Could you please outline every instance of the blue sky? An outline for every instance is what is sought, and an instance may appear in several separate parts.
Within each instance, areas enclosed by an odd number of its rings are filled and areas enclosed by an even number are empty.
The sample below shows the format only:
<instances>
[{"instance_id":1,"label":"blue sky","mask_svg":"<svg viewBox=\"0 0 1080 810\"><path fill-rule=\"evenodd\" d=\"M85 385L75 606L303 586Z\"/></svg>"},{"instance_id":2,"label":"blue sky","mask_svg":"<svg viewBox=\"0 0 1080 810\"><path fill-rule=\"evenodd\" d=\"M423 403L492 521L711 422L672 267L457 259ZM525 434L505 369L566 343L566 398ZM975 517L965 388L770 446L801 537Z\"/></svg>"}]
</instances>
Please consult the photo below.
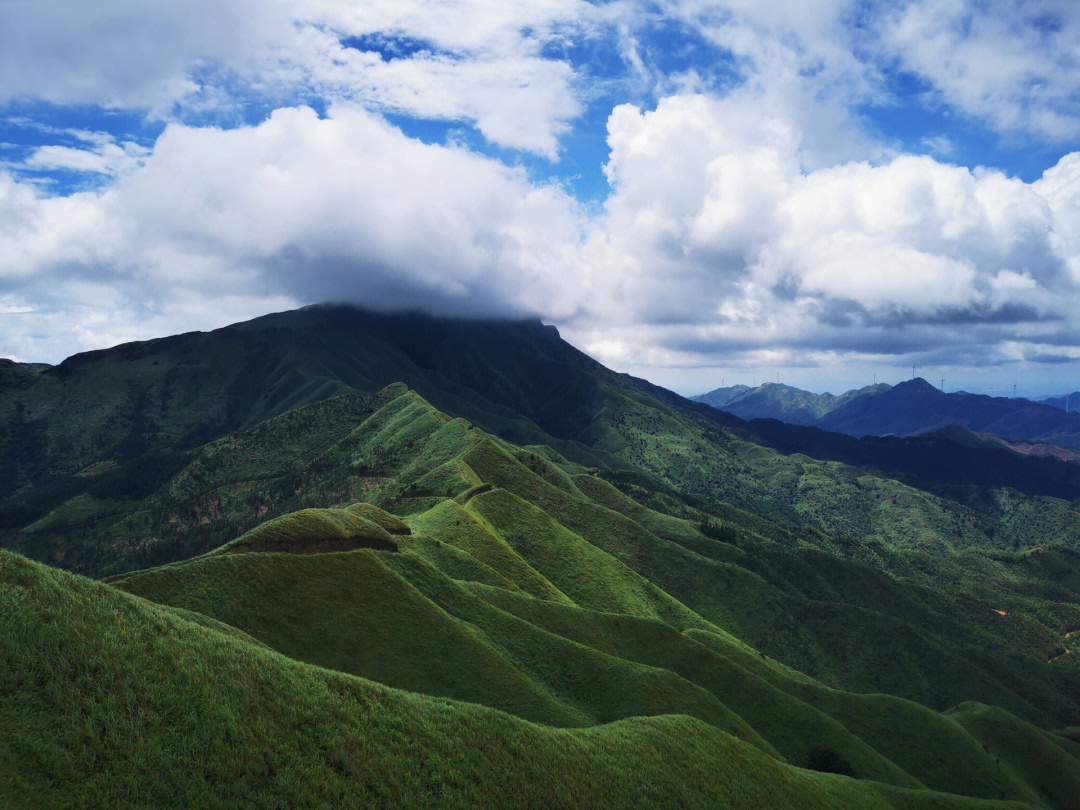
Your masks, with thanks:
<instances>
[{"instance_id":1,"label":"blue sky","mask_svg":"<svg viewBox=\"0 0 1080 810\"><path fill-rule=\"evenodd\" d=\"M1080 353L1080 11L1074 3L928 0L773 2L380 2L203 0L166 8L126 1L72 6L50 1L12 4L0 40L0 327L0 355L55 362L74 352L189 329L214 327L276 309L327 300L464 315L539 315L601 361L691 394L728 382L776 378L821 391L905 376L913 363L968 390L1004 390L1016 382L1032 395L1078 388Z\"/></svg>"}]
</instances>

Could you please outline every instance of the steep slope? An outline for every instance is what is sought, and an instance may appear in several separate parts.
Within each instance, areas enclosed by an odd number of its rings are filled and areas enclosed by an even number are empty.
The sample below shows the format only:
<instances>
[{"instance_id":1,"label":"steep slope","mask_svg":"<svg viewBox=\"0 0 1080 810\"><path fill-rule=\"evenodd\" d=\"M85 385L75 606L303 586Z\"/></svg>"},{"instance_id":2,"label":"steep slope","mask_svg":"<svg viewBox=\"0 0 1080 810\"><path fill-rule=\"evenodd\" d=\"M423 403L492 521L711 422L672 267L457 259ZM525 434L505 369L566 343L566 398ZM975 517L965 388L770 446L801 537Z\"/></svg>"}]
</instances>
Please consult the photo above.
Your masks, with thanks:
<instances>
[{"instance_id":1,"label":"steep slope","mask_svg":"<svg viewBox=\"0 0 1080 810\"><path fill-rule=\"evenodd\" d=\"M197 422L196 400L244 422L281 407L282 413L197 447L175 450L189 440L159 429L147 450L125 461L105 441L96 462L50 488L47 481L24 486L14 505L23 510L0 541L35 558L100 576L185 559L210 551L271 518L308 508L343 508L365 499L392 512L460 526L468 542L423 539L415 552L493 586L513 582L527 594L551 592L571 601L587 581L567 576L559 559L525 560L531 531L561 538L568 559L604 553L634 574L608 590L588 588L588 610L636 610L683 628L674 616L683 608L835 688L892 692L940 710L965 699L997 704L1041 725L1075 723L1077 686L1069 655L1047 667L1066 633L1080 625L1073 591L1045 587L1035 570L1015 563L1033 549L1077 542L1080 516L1071 501L998 487L968 487L947 497L873 469L775 451L735 418L599 366L540 325L426 320L412 333L406 316L375 316L344 309L313 309L271 317L217 332L131 346L80 359L65 373L79 384L69 389L56 370L28 369L16 405L82 389L84 408L48 411L47 457L73 461L76 449L49 439L99 419L106 435L130 436L123 413L140 414L146 425L164 413ZM334 366L365 385L382 375L414 376L437 395L498 423L505 435L550 436L556 446L513 446L439 410L399 383L377 392L327 397L321 387L304 405L305 375ZM266 360L300 340L303 371L260 389ZM127 387L149 390L143 410L114 409ZM234 371L249 383L214 389ZM164 384L172 376L193 386ZM42 374L53 388L37 390Z\"/></svg>"},{"instance_id":2,"label":"steep slope","mask_svg":"<svg viewBox=\"0 0 1080 810\"><path fill-rule=\"evenodd\" d=\"M530 723L490 708L420 696L292 660L225 626L192 614L155 605L112 589L0 551L0 724L7 744L0 748L0 801L6 806L31 807L199 806L203 807L414 806L708 807L739 806L977 809L1031 807L1035 805L985 801L799 770L691 716L637 718L585 729L561 730Z\"/></svg>"},{"instance_id":3,"label":"steep slope","mask_svg":"<svg viewBox=\"0 0 1080 810\"><path fill-rule=\"evenodd\" d=\"M606 755L574 747L616 728L611 757L638 767L633 792L655 804L788 804L785 784L814 806L974 806L1005 798L1037 807L1066 807L1077 764L1067 742L1040 729L1080 723L1080 668L1067 651L1080 621L1080 552L1064 547L1010 550L969 507L846 465L780 453L759 443L742 424L600 367L573 400L596 410L590 423L561 446L582 454L573 462L548 445L521 446L440 411L406 385L321 398L189 450L152 449L131 460L82 472L79 492L65 494L4 539L26 553L85 570L118 574L107 589L8 556L9 611L4 722L19 723L18 782L0 784L14 796L54 797L42 780L82 780L92 803L125 803L125 791L160 791L161 758L204 738L174 720L177 700L210 725L250 720L263 737L231 737L245 754L234 766L210 743L198 762L208 803L241 804L266 799L256 775L270 779L293 804L334 801L382 786L372 801L502 804L532 772L499 759L525 727L551 768L578 754L568 804L600 801L584 783ZM648 775L676 736L686 755L703 739L733 762L752 762L757 793L746 793L737 781L684 786ZM327 673L376 693L371 705L332 702L308 717L337 716L330 772L322 739L283 705L300 688L325 697ZM1069 526L1068 504L995 489L987 492L1016 502L985 507L985 515L1027 515L1035 536ZM254 702L204 673L227 673L247 684L250 661L262 676ZM129 779L83 775L110 748ZM425 705L455 724L482 708L477 725L432 731ZM432 763L422 777L386 777L401 758ZM171 668L184 674L168 694L145 684ZM465 758L451 736L458 731L488 740ZM139 611L150 612L158 648L136 635ZM306 770L316 796L275 782ZM505 769L494 786L477 783L483 762ZM31 674L52 667L72 680L41 681ZM190 683L213 697L212 709L188 695ZM866 527L858 538L835 529L861 521ZM101 739L56 731L103 728ZM234 662L216 646L222 638L239 651ZM379 690L361 677L426 697ZM631 728L661 729L638 744ZM410 743L380 742L388 727ZM970 700L988 709L968 723ZM181 793L196 789L183 765ZM372 781L349 782L370 764ZM1016 733L1029 751L1009 747Z\"/></svg>"},{"instance_id":4,"label":"steep slope","mask_svg":"<svg viewBox=\"0 0 1080 810\"><path fill-rule=\"evenodd\" d=\"M605 470L655 474L683 493L725 502L805 530L908 543L915 532L929 542L951 541L957 519L964 523L960 541L1002 548L1041 544L1075 536L1073 512L1046 498L1019 505L1021 514L1046 514L1045 526L1017 517L1018 505L994 492L965 493L964 508L889 492L890 509L880 508L881 491L867 492L849 482L864 471L837 474L814 463L758 451L760 440L740 420L598 365L537 322L468 322L409 315L379 315L342 307L315 307L266 317L212 332L177 336L76 356L53 368L15 366L4 373L24 381L0 395L0 545L32 528L38 542L66 547L82 545L80 526L100 519L103 501L110 515L127 511L162 488L207 440L346 391L372 392L402 380L439 408L518 444L550 446L574 461ZM199 536L210 513L197 518L191 551L213 547ZM867 464L881 479L897 474L886 465ZM89 571L79 553L63 565ZM32 555L58 561L43 549ZM44 531L63 536L54 544ZM334 498L304 505L323 506Z\"/></svg>"},{"instance_id":5,"label":"steep slope","mask_svg":"<svg viewBox=\"0 0 1080 810\"><path fill-rule=\"evenodd\" d=\"M518 442L588 439L602 367L559 339L557 331L536 321L458 321L418 315L383 315L346 307L313 307L264 317L207 333L191 333L76 355L55 367L6 365L2 372L19 383L4 386L0 406L0 499L27 483L77 473L93 465L122 463L148 452L189 448L293 408L351 390L372 393L392 383L403 382L444 409L483 423L489 429Z\"/></svg>"},{"instance_id":6,"label":"steep slope","mask_svg":"<svg viewBox=\"0 0 1080 810\"><path fill-rule=\"evenodd\" d=\"M130 575L115 583L149 598L231 619L256 638L301 660L355 672L388 684L492 705L551 725L591 725L624 717L679 712L727 731L777 759L816 769L842 768L848 774L905 787L934 786L994 797L1033 798L1032 789L997 767L978 744L944 718L897 700L873 701L845 695L850 721L864 732L874 722L878 734L894 740L908 734L922 737L933 755L919 759L893 742L890 753L920 773L915 779L805 698L826 704L831 691L765 663L719 633L709 633L718 651L702 646L659 621L617 613L596 613L478 584L466 589L413 555L360 551L314 558L256 554L240 566L216 558ZM413 616L409 600L385 594L379 583L390 577L428 598L426 616ZM550 698L548 705L517 701L518 683L535 685L531 691ZM290 608L290 592L310 594L304 609ZM491 650L502 656L501 669L490 666ZM466 627L478 641L458 639ZM430 635L414 635L417 627L430 627ZM934 766L948 758L949 769Z\"/></svg>"},{"instance_id":7,"label":"steep slope","mask_svg":"<svg viewBox=\"0 0 1080 810\"><path fill-rule=\"evenodd\" d=\"M983 810L1043 806L973 799L798 770L699 720L684 716L629 719L588 729L560 730L529 723L486 707L424 697L291 660L230 628L192 614L151 603L0 551L0 722L7 745L0 747L0 801L11 807L197 806L201 807L424 806L663 807L920 808Z\"/></svg>"},{"instance_id":8,"label":"steep slope","mask_svg":"<svg viewBox=\"0 0 1080 810\"><path fill-rule=\"evenodd\" d=\"M980 742L946 718L896 698L867 698L835 692L760 655L648 583L627 566L506 489L506 485L528 488L553 511L607 534L613 521L597 504L570 505L575 487L552 470L541 476L502 453L491 441L481 441L465 457L503 472L503 485L472 495L463 507L451 499L409 520L436 533L399 535L397 550L296 555L245 551L245 544L228 544L223 551L175 565L125 575L112 583L153 601L210 615L299 660L376 679L388 685L490 705L547 725L589 726L630 717L676 713L689 715L747 742L776 760L908 788L931 788L989 798L1007 797L1043 804L1042 781L1018 779L986 753ZM488 565L459 548L459 556L431 554L442 542L452 546L457 523L431 516L448 511L469 515L493 540L467 543L478 551L498 541L520 560L516 573L522 584L551 583L540 596L530 596L508 573L493 577ZM1062 759L1057 782L1070 780L1072 765ZM635 527L644 538L641 525L625 517L624 536ZM666 521L637 507L638 520ZM307 539L310 527L297 521L296 536ZM279 519L270 522L275 537L288 525ZM1000 712L999 724L1020 722Z\"/></svg>"}]
</instances>

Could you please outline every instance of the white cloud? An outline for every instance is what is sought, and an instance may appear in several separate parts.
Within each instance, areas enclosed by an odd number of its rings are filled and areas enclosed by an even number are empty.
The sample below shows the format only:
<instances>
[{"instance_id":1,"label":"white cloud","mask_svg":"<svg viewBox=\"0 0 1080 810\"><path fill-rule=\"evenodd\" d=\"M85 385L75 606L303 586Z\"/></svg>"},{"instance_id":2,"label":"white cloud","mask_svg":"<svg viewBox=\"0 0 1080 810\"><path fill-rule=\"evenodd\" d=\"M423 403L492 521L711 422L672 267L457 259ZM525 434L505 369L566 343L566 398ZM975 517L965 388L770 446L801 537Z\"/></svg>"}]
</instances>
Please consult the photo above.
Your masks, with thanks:
<instances>
[{"instance_id":1,"label":"white cloud","mask_svg":"<svg viewBox=\"0 0 1080 810\"><path fill-rule=\"evenodd\" d=\"M361 102L370 107L431 119L471 121L489 142L558 159L558 139L583 109L572 89L574 77L569 65L527 53L532 47L499 52L481 51L465 54L422 51L408 57L385 59L380 53L342 46L336 34L309 27L298 35L305 41L303 70L331 96Z\"/></svg>"},{"instance_id":2,"label":"white cloud","mask_svg":"<svg viewBox=\"0 0 1080 810\"><path fill-rule=\"evenodd\" d=\"M166 323L182 328L200 300L208 306L195 323L226 322L260 311L328 300L349 301L380 308L418 308L458 314L546 312L558 318L577 306L577 287L571 283L582 221L576 202L556 186L530 184L523 171L455 147L425 145L360 108L338 106L321 119L308 108L280 109L259 126L228 130L169 125L142 166L124 174L105 190L48 198L29 185L0 174L0 291L17 297L43 314L62 310L72 313L66 339L83 348L80 329L97 334L97 345L119 335L149 337ZM241 302L236 312L223 305L229 300ZM8 333L5 340L27 348Z\"/></svg>"},{"instance_id":3,"label":"white cloud","mask_svg":"<svg viewBox=\"0 0 1080 810\"><path fill-rule=\"evenodd\" d=\"M947 103L969 114L985 118L1000 131L1034 133L1058 142L1077 138L1080 130L1080 4L1055 0L991 0L977 4L952 0L919 0L903 3L886 14L879 41L887 56L897 59L901 66L928 81Z\"/></svg>"},{"instance_id":4,"label":"white cloud","mask_svg":"<svg viewBox=\"0 0 1080 810\"><path fill-rule=\"evenodd\" d=\"M1036 193L1046 200L1052 213L1053 226L1050 238L1057 252L1065 257L1075 282L1080 284L1080 152L1074 152L1065 156L1053 167L1049 168L1033 186Z\"/></svg>"},{"instance_id":5,"label":"white cloud","mask_svg":"<svg viewBox=\"0 0 1080 810\"><path fill-rule=\"evenodd\" d=\"M0 101L17 99L150 110L159 116L218 108L231 115L232 95L264 97L284 104L304 93L334 100L350 100L415 116L472 122L492 143L556 158L558 137L581 111L571 69L564 62L540 56L543 46L571 26L586 26L593 7L575 0L517 5L480 1L456 3L406 2L360 4L296 0L217 0L167 4L114 0L108 3L76 3L42 0L7 4L0 32ZM420 42L421 50L393 59L342 45L343 39L374 35ZM86 156L56 153L50 159L74 164Z\"/></svg>"},{"instance_id":6,"label":"white cloud","mask_svg":"<svg viewBox=\"0 0 1080 810\"><path fill-rule=\"evenodd\" d=\"M15 181L7 175L0 173L0 285L27 279L34 281L44 276L54 277L68 271L78 272L79 268L91 268L101 257L108 257L119 241L117 222L107 214L112 193L96 194L85 192L65 197L44 196L32 185Z\"/></svg>"},{"instance_id":7,"label":"white cloud","mask_svg":"<svg viewBox=\"0 0 1080 810\"><path fill-rule=\"evenodd\" d=\"M21 98L38 99L61 104L99 103L106 106L164 108L198 87L190 71L208 63L238 64L259 54L268 42L279 40L288 29L288 17L282 4L273 0L195 0L183 3L148 3L137 0L112 0L108 2L73 3L62 0L17 1L4 3L4 25L0 27L0 99Z\"/></svg>"},{"instance_id":8,"label":"white cloud","mask_svg":"<svg viewBox=\"0 0 1080 810\"><path fill-rule=\"evenodd\" d=\"M900 354L968 341L972 351L995 352L979 323L994 329L991 343L1040 342L1076 328L1079 245L1073 228L1080 199L1080 153L1068 156L1036 183L911 156L808 170L799 130L745 94L719 99L694 94L665 98L650 112L625 104L610 117L608 174L614 190L602 213L588 217L559 186L531 183L524 171L454 146L425 145L357 106L338 105L324 119L308 108L281 108L260 125L229 130L169 125L148 155L101 190L55 198L0 174L0 294L36 311L3 336L23 357L50 313L67 312L66 327L39 346L82 346L225 322L264 310L326 300L462 314L537 312L561 325L580 344L621 365L694 366L725 357L804 356L809 352Z\"/></svg>"},{"instance_id":9,"label":"white cloud","mask_svg":"<svg viewBox=\"0 0 1080 810\"><path fill-rule=\"evenodd\" d=\"M1056 143L1068 143L1080 134L1080 4L1053 0L828 0L670 0L662 5L664 15L682 20L752 66L748 79L810 116L843 116L843 111L865 102L890 104L889 77L898 73L914 74L928 84L927 102L935 99L966 115L981 119L998 133L1031 135ZM827 151L828 144L807 142L806 148ZM858 119L850 119L846 129L857 129Z\"/></svg>"},{"instance_id":10,"label":"white cloud","mask_svg":"<svg viewBox=\"0 0 1080 810\"><path fill-rule=\"evenodd\" d=\"M148 148L132 141L116 142L112 136L104 133L86 133L81 139L88 142L86 146L76 147L57 145L46 145L37 147L18 168L34 170L64 170L110 176L129 171L139 166L149 152Z\"/></svg>"},{"instance_id":11,"label":"white cloud","mask_svg":"<svg viewBox=\"0 0 1080 810\"><path fill-rule=\"evenodd\" d=\"M108 185L60 198L0 172L0 301L5 315L0 352L57 359L63 351L230 321L300 303L333 299L465 314L539 312L588 349L624 368L689 367L718 362L831 362L847 356L883 357L953 348L983 360L1016 356L1079 335L1080 235L1080 151L1066 156L1035 182L895 152L865 134L858 105L889 102L886 74L898 66L925 79L935 97L966 114L984 117L999 130L1068 139L1078 133L1076 14L1058 5L993 2L994 18L966 3L902 2L869 9L882 24L852 25L852 14L865 6L847 1L662 3L657 11L632 1L599 7L572 0L527 3L315 0L250 4L248 0L168 5L125 2L78 4L18 3L0 31L0 101L18 98L147 109L165 117L253 98L278 110L260 124L228 130L171 123L151 149L100 133L63 133L66 143L40 146L18 168L92 172ZM627 62L624 86L652 101L617 105L608 119L606 176L614 190L600 213L589 216L560 187L530 181L525 171L455 146L425 146L378 117L380 111L473 124L490 142L554 159L589 90L571 66L545 46L600 36ZM676 20L733 57L741 82L713 96L706 65L667 76L656 65L649 24ZM925 140L938 157L956 153L940 135ZM313 97L329 105L326 117L298 104Z\"/></svg>"},{"instance_id":12,"label":"white cloud","mask_svg":"<svg viewBox=\"0 0 1080 810\"><path fill-rule=\"evenodd\" d=\"M571 325L570 334L606 359L623 364L638 346L634 367L703 365L721 356L731 361L767 349L778 352L833 348L843 352L898 353L927 351L966 342L971 350L992 358L996 344L1021 336L1025 341L1076 330L1077 294L1075 226L1080 195L1080 152L1067 156L1040 181L1029 184L996 171L970 170L925 157L899 156L879 163L853 162L816 170L803 165L800 132L738 94L719 100L695 95L664 98L652 112L628 106L615 109L609 122L611 157L607 169L615 190L589 244L587 259L612 278L613 295ZM603 352L620 347L610 359Z\"/></svg>"}]
</instances>

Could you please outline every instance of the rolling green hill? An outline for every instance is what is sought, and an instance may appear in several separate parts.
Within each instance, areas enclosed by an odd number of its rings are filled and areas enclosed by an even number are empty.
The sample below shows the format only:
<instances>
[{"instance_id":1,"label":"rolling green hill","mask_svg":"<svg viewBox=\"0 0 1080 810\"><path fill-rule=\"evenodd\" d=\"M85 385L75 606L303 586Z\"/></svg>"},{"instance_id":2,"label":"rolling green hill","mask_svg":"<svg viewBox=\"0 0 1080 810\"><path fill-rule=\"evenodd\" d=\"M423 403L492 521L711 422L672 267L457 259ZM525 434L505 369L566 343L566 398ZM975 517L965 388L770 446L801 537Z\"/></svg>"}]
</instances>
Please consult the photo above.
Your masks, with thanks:
<instances>
[{"instance_id":1,"label":"rolling green hill","mask_svg":"<svg viewBox=\"0 0 1080 810\"><path fill-rule=\"evenodd\" d=\"M738 420L598 365L536 323L478 323L372 315L344 309L309 309L209 333L127 346L50 367L5 367L3 458L9 469L0 542L17 553L1 556L4 737L21 741L0 764L0 798L22 806L71 804L69 780L83 780L90 805L167 803L163 770L178 769L178 795L212 806L367 803L464 805L631 806L983 807L1004 799L1032 807L1069 808L1080 774L1077 744L1065 729L1080 726L1080 661L1072 652L1080 625L1080 515L1068 499L976 482L953 494L865 465L780 451ZM106 578L97 584L26 559Z\"/></svg>"},{"instance_id":2,"label":"rolling green hill","mask_svg":"<svg viewBox=\"0 0 1080 810\"><path fill-rule=\"evenodd\" d=\"M197 614L162 606L0 551L0 724L7 744L0 748L0 797L5 805L30 808L143 806L264 807L337 806L735 807L969 809L1050 807L1046 797L1024 803L981 800L800 769L708 723L687 715L640 717L582 728L561 728L529 722L491 708L407 692L292 659L227 626Z\"/></svg>"}]
</instances>

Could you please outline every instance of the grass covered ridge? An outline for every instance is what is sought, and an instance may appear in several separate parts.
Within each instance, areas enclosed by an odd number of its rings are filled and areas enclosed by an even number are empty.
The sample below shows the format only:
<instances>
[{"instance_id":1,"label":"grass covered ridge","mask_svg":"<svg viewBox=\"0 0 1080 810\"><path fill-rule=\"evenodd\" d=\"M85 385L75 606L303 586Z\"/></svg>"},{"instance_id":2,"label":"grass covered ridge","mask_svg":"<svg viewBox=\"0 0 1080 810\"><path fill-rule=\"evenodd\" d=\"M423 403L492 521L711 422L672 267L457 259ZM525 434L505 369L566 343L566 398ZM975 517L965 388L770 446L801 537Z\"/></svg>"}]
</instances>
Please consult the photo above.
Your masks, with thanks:
<instances>
[{"instance_id":1,"label":"grass covered ridge","mask_svg":"<svg viewBox=\"0 0 1080 810\"><path fill-rule=\"evenodd\" d=\"M419 696L305 664L117 590L0 551L0 720L6 745L0 748L0 801L18 807L111 806L293 807L318 805L409 806L663 807L920 808L1002 808L1023 806L897 788L792 768L704 722L681 716L632 719L582 730L561 730L533 724L485 707Z\"/></svg>"}]
</instances>

